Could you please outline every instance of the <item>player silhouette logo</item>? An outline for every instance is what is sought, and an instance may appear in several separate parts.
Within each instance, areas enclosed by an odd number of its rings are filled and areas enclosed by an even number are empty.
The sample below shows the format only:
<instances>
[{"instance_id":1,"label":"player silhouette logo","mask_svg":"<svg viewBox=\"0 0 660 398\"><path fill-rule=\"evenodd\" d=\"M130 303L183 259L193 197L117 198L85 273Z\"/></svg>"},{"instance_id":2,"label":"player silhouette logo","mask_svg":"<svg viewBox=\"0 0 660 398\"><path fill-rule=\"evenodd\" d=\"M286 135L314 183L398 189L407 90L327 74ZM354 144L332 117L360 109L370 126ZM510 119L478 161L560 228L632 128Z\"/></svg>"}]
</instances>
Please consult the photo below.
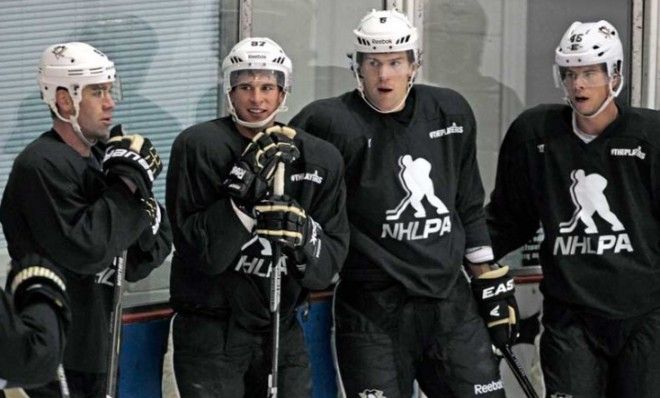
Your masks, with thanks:
<instances>
[{"instance_id":1,"label":"player silhouette logo","mask_svg":"<svg viewBox=\"0 0 660 398\"><path fill-rule=\"evenodd\" d=\"M425 197L430 204L435 208L437 214L445 214L450 212L442 201L442 200L435 195L433 182L430 176L431 164L425 159L420 157L414 160L411 155L404 155L399 158L398 163L401 169L398 176L406 195L397 206L393 209L386 211L386 220L395 220L399 219L404 210L410 205L415 211L414 215L417 219L426 217L426 210L422 202Z\"/></svg>"},{"instance_id":2,"label":"player silhouette logo","mask_svg":"<svg viewBox=\"0 0 660 398\"><path fill-rule=\"evenodd\" d=\"M570 220L559 224L560 229L560 233L569 233L574 231L580 220L585 224L585 228L584 232L588 234L599 233L593 218L594 213L598 213L599 216L610 224L612 231L621 231L625 229L623 225L618 218L611 210L604 191L607 186L608 182L604 177L596 173L586 175L583 169L578 169L571 172L572 184L570 188L571 197L576 209Z\"/></svg>"},{"instance_id":3,"label":"player silhouette logo","mask_svg":"<svg viewBox=\"0 0 660 398\"><path fill-rule=\"evenodd\" d=\"M370 389L368 390L364 390L363 392L359 393L358 394L360 398L386 398L382 390L376 390Z\"/></svg>"}]
</instances>

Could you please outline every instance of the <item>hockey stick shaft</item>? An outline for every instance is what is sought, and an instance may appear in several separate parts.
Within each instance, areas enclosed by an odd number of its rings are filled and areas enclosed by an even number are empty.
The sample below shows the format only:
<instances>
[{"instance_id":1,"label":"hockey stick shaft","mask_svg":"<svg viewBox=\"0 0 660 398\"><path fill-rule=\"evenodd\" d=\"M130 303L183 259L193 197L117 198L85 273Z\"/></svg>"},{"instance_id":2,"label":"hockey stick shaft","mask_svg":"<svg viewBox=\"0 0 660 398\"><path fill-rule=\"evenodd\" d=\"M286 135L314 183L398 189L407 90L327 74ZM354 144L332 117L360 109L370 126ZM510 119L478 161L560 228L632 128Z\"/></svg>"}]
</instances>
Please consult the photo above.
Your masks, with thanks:
<instances>
[{"instance_id":1,"label":"hockey stick shaft","mask_svg":"<svg viewBox=\"0 0 660 398\"><path fill-rule=\"evenodd\" d=\"M279 354L280 326L280 310L281 288L281 276L279 263L281 259L281 245L275 241L272 245L273 253L270 280L270 307L272 326L272 360L271 373L268 379L269 386L268 393L268 398L276 398L278 394L278 367L279 363L278 358ZM273 184L273 194L281 197L284 193L284 176L285 168L284 163L279 162L274 175Z\"/></svg>"},{"instance_id":2,"label":"hockey stick shaft","mask_svg":"<svg viewBox=\"0 0 660 398\"><path fill-rule=\"evenodd\" d=\"M113 310L111 316L111 321L109 333L110 347L107 363L108 363L106 385L106 398L112 398L116 395L118 371L118 366L121 344L122 310L122 301L125 269L126 265L127 252L125 249L119 257L115 257L114 262L116 274L113 302Z\"/></svg>"},{"instance_id":3,"label":"hockey stick shaft","mask_svg":"<svg viewBox=\"0 0 660 398\"><path fill-rule=\"evenodd\" d=\"M517 357L513 353L510 346L507 345L500 349L511 370L518 382L527 398L538 398L536 392L528 378L524 370Z\"/></svg>"},{"instance_id":4,"label":"hockey stick shaft","mask_svg":"<svg viewBox=\"0 0 660 398\"><path fill-rule=\"evenodd\" d=\"M70 394L68 384L63 366L64 365L60 364L59 365L57 369L57 375L59 383L60 389L60 394L61 398L70 398Z\"/></svg>"}]
</instances>

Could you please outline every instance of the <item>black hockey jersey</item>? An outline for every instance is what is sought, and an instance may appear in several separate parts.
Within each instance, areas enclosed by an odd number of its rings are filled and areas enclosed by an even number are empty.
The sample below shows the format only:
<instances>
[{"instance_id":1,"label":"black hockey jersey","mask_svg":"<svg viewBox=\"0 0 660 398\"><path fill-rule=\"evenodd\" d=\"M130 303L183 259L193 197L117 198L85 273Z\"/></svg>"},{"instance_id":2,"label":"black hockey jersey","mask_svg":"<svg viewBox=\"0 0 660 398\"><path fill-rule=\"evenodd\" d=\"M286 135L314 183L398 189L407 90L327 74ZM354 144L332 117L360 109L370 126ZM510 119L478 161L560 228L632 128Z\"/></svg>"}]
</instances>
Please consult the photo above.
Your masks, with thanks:
<instances>
[{"instance_id":1,"label":"black hockey jersey","mask_svg":"<svg viewBox=\"0 0 660 398\"><path fill-rule=\"evenodd\" d=\"M626 318L641 314L660 306L660 133L660 113L645 109L629 108L617 103L621 115L590 143L585 143L572 131L571 107L562 105L542 105L526 111L513 122L501 147L495 188L487 208L488 222L497 258L518 247L531 237L541 221L545 238L541 245L540 256L544 277L541 288L545 295L559 301L575 305L597 315L612 318Z\"/></svg>"},{"instance_id":2,"label":"black hockey jersey","mask_svg":"<svg viewBox=\"0 0 660 398\"><path fill-rule=\"evenodd\" d=\"M61 270L67 281L67 290L71 301L72 321L68 335L69 344L65 349L64 368L85 372L105 373L108 344L109 319L112 308L114 273L110 268L113 258L128 248L126 280L133 281L143 278L164 261L171 249L171 233L168 220L164 216L155 240L152 235L150 222L140 201L121 182L108 186L100 167L103 151L100 144L92 148L91 157L83 157L63 141L54 130L50 130L28 145L15 160L0 204L0 216L10 255L13 259L20 259L28 253L37 253L48 259Z\"/></svg>"},{"instance_id":3,"label":"black hockey jersey","mask_svg":"<svg viewBox=\"0 0 660 398\"><path fill-rule=\"evenodd\" d=\"M257 237L245 217L250 217L237 209L221 184L250 141L239 134L230 116L196 125L183 131L173 143L167 180L167 210L173 225L175 252L173 257L170 286L172 306L178 311L191 311L218 316L233 316L246 328L256 331L267 329L270 324L269 304L272 249L267 240ZM316 265L307 267L304 277L299 282L290 275L282 277L281 312L283 317L291 316L295 307L303 300L308 289L322 289L329 285L345 259L348 242L348 227L345 208L345 190L341 157L334 147L298 129L294 142L302 156L286 168L284 193L296 200L322 228L320 257Z\"/></svg>"},{"instance_id":4,"label":"black hockey jersey","mask_svg":"<svg viewBox=\"0 0 660 398\"><path fill-rule=\"evenodd\" d=\"M402 283L412 295L445 298L459 276L466 248L490 246L483 213L484 194L476 159L476 123L471 109L462 96L451 90L415 84L408 97L414 103L410 121L402 125L395 114L380 114L371 109L356 90L334 98L316 101L305 108L290 122L332 143L341 151L346 165L347 205L351 229L350 251L341 277L362 280L393 278Z\"/></svg>"}]
</instances>

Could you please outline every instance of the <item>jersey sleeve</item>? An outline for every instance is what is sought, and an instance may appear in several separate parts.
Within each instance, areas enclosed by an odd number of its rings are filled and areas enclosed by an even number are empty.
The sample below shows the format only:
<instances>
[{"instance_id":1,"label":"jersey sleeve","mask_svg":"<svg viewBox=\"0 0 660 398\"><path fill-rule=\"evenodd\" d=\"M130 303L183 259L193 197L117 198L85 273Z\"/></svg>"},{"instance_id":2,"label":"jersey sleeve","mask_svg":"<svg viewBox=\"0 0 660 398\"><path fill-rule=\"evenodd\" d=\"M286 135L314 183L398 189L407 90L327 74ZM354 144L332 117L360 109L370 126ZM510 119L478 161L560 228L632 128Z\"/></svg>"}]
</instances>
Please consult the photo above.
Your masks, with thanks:
<instances>
[{"instance_id":1,"label":"jersey sleeve","mask_svg":"<svg viewBox=\"0 0 660 398\"><path fill-rule=\"evenodd\" d=\"M298 114L291 119L290 124L314 136L330 142L338 148L343 154L343 149L341 143L337 143L337 135L330 136L334 124L332 118L329 113L322 110L323 104L317 101L304 107ZM332 105L328 104L325 109L329 109Z\"/></svg>"},{"instance_id":2,"label":"jersey sleeve","mask_svg":"<svg viewBox=\"0 0 660 398\"><path fill-rule=\"evenodd\" d=\"M532 238L539 225L539 216L535 206L528 173L531 166L526 160L528 154L523 147L523 142L520 138L525 129L524 123L518 118L508 130L501 147L498 161L495 186L486 209L487 217L487 223L493 246L494 255L498 259L521 246Z\"/></svg>"},{"instance_id":3,"label":"jersey sleeve","mask_svg":"<svg viewBox=\"0 0 660 398\"><path fill-rule=\"evenodd\" d=\"M465 230L466 245L466 249L491 246L485 219L485 214L483 209L484 201L484 192L476 155L476 123L472 111L467 103L464 104L467 111L467 117L466 122L471 128L466 130L470 135L466 135L462 150L456 202L456 207L462 224Z\"/></svg>"},{"instance_id":4,"label":"jersey sleeve","mask_svg":"<svg viewBox=\"0 0 660 398\"><path fill-rule=\"evenodd\" d=\"M250 238L250 231L242 224L237 213L232 206L229 196L222 190L221 183L225 177L224 172L233 162L229 149L224 153L210 153L206 151L219 151L223 148L210 148L184 132L173 144L167 178L167 194L166 207L172 223L174 242L178 255L187 259L189 264L199 267L199 271L208 274L218 274L229 268L235 260L243 244ZM225 133L219 130L218 134Z\"/></svg>"},{"instance_id":5,"label":"jersey sleeve","mask_svg":"<svg viewBox=\"0 0 660 398\"><path fill-rule=\"evenodd\" d=\"M110 186L105 185L100 177L91 175L94 171L88 170L81 174L72 163L62 162L58 163L50 159L40 159L35 162L20 161L13 171L7 186L10 192L6 193L20 210L20 214L29 231L19 231L19 238L21 233L29 233L46 257L58 264L78 274L94 274L106 268L112 259L135 242L140 234L149 226L149 222L140 202L123 183L118 182ZM25 243L13 242L19 247ZM87 184L92 187L83 188Z\"/></svg>"},{"instance_id":6,"label":"jersey sleeve","mask_svg":"<svg viewBox=\"0 0 660 398\"><path fill-rule=\"evenodd\" d=\"M309 104L302 109L290 120L289 124L305 131L312 135L323 138L324 132L320 132L317 125L314 122L314 113L312 109L313 104Z\"/></svg>"},{"instance_id":7,"label":"jersey sleeve","mask_svg":"<svg viewBox=\"0 0 660 398\"><path fill-rule=\"evenodd\" d=\"M344 172L341 157L335 148L329 148L326 156L333 161L332 164L336 165L336 169L332 175L332 180L325 184L320 196L315 200L316 206L310 213L313 219L321 225L322 231L320 236L322 244L319 260L314 267L308 267L302 280L303 286L309 289L316 290L323 289L332 283L333 279L339 272L345 260L348 251L349 227L346 210L346 190L343 176Z\"/></svg>"},{"instance_id":8,"label":"jersey sleeve","mask_svg":"<svg viewBox=\"0 0 660 398\"><path fill-rule=\"evenodd\" d=\"M322 139L330 143L339 150L340 155L343 159L344 169L346 173L344 180L349 181L359 168L359 163L361 152L361 145L355 143L362 137L348 134L339 127L336 122L347 115L342 116L340 111L335 112L334 108L339 105L329 100L320 100L306 106L291 120L290 125L297 127L314 136Z\"/></svg>"},{"instance_id":9,"label":"jersey sleeve","mask_svg":"<svg viewBox=\"0 0 660 398\"><path fill-rule=\"evenodd\" d=\"M37 302L27 307L19 314L15 314L9 299L4 292L0 289L0 359L0 389L7 387L26 386L42 384L53 379L57 368L62 359L65 341L63 324L58 317L58 313L51 305L44 302Z\"/></svg>"}]
</instances>

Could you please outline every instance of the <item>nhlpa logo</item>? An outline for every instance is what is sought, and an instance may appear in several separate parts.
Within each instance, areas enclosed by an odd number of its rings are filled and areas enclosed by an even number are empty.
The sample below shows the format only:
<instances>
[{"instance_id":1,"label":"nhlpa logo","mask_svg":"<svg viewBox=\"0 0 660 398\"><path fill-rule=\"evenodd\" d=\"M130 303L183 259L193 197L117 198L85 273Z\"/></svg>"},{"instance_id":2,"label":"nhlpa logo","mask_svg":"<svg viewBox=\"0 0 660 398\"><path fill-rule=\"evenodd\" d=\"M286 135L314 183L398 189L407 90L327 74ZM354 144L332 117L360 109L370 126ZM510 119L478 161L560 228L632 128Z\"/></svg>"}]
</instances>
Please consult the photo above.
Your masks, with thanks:
<instances>
[{"instance_id":1,"label":"nhlpa logo","mask_svg":"<svg viewBox=\"0 0 660 398\"><path fill-rule=\"evenodd\" d=\"M586 236L580 234L564 236L558 236L555 241L553 251L555 255L595 254L599 255L608 252L619 253L623 251L633 252L633 248L628 234L624 232L625 228L617 216L611 210L604 191L608 183L607 179L596 173L586 175L584 170L576 169L571 172L572 183L570 189L571 197L575 210L570 220L559 224L559 233L564 234L571 234L577 229L581 222L584 226L583 233L588 234L598 234L599 230L594 219L595 214L608 223L612 232L621 232L616 234L609 234Z\"/></svg>"},{"instance_id":2,"label":"nhlpa logo","mask_svg":"<svg viewBox=\"0 0 660 398\"><path fill-rule=\"evenodd\" d=\"M398 163L400 167L398 178L406 194L405 196L394 209L386 210L386 221L398 221L408 206L414 208L414 217L420 219L428 217L424 199L434 208L436 214L445 215L449 213L448 208L436 194L430 174L432 166L425 158L413 159L411 155L404 155L399 158ZM426 239L430 234L435 233L443 234L451 231L451 223L449 215L441 218L430 218L425 220L424 224L420 224L420 221L388 223L384 224L381 237L390 237L400 240L409 240Z\"/></svg>"},{"instance_id":3,"label":"nhlpa logo","mask_svg":"<svg viewBox=\"0 0 660 398\"><path fill-rule=\"evenodd\" d=\"M234 271L255 275L259 277L270 278L273 251L270 242L266 239L262 238L255 234L252 238L241 247L241 255L235 266ZM277 265L279 272L286 275L287 274L286 263L286 256L282 256Z\"/></svg>"},{"instance_id":4,"label":"nhlpa logo","mask_svg":"<svg viewBox=\"0 0 660 398\"><path fill-rule=\"evenodd\" d=\"M386 398L386 397L383 392L384 391L372 389L367 389L360 393L358 393L359 397L360 398Z\"/></svg>"},{"instance_id":5,"label":"nhlpa logo","mask_svg":"<svg viewBox=\"0 0 660 398\"><path fill-rule=\"evenodd\" d=\"M595 173L586 175L583 169L573 170L571 174L572 183L571 188L571 198L576 208L575 212L570 220L566 222L560 223L560 233L569 233L575 230L580 220L586 225L584 232L590 234L599 232L593 218L594 213L598 213L599 216L610 224L613 232L621 231L625 229L621 222L611 210L606 197L604 191L608 183L606 179L600 175Z\"/></svg>"}]
</instances>

